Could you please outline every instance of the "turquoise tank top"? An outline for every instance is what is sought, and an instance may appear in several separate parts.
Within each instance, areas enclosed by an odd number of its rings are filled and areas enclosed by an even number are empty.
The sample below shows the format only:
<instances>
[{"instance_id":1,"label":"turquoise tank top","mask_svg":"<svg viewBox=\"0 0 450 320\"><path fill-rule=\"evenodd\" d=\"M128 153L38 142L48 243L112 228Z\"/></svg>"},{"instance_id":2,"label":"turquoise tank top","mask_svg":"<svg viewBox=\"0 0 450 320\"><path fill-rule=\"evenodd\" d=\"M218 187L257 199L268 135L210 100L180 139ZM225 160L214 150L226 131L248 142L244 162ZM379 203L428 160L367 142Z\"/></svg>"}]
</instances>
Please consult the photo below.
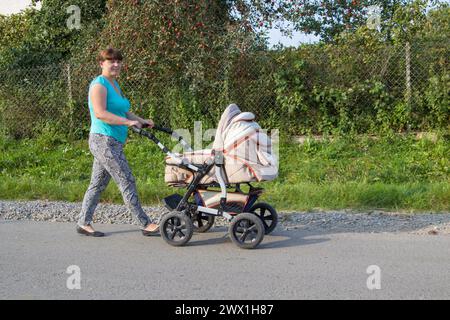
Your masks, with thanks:
<instances>
[{"instance_id":1,"label":"turquoise tank top","mask_svg":"<svg viewBox=\"0 0 450 320\"><path fill-rule=\"evenodd\" d=\"M115 80L115 85L120 90L120 95L111 84L104 76L100 75L91 82L89 88L89 96L88 100L91 122L91 128L89 132L101 134L112 137L124 144L127 138L128 129L126 125L111 125L95 117L93 107L90 96L90 90L93 85L98 83L104 86L107 91L106 106L106 110L118 116L126 118L126 114L130 109L130 101L122 96L122 92L117 82Z\"/></svg>"}]
</instances>

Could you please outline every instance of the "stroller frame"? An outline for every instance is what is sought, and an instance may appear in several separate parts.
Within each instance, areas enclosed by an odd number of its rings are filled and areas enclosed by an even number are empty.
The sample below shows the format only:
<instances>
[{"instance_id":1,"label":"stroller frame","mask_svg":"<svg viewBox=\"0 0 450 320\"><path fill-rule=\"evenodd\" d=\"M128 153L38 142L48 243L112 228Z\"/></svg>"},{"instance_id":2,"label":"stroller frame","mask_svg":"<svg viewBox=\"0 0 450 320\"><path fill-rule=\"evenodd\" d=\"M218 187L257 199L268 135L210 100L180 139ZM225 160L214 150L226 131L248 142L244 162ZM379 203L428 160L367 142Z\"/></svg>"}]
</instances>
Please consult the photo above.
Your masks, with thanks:
<instances>
[{"instance_id":1,"label":"stroller frame","mask_svg":"<svg viewBox=\"0 0 450 320\"><path fill-rule=\"evenodd\" d=\"M246 211L255 203L259 196L263 192L263 188L257 188L246 182L250 189L248 193L249 198L242 210L243 213L230 212L226 211L227 195L227 188L234 187L236 191L243 193L240 187L240 183L232 184L226 184L222 175L222 171L224 164L224 154L220 151L212 150L213 158L202 164L193 164L186 161L182 158L168 150L154 134L144 129L133 126L131 128L134 132L151 140L168 156L175 160L176 165L193 173L193 178L187 187L186 193L179 199L181 196L177 194L168 197L163 200L167 208L175 212L179 212L188 218L189 222L184 218L184 222L188 224L192 222L188 212L198 212L210 216L216 217L218 216L223 217L229 222L237 222L246 218L253 224L258 231L257 239L251 243L242 242L232 236L232 240L241 248L254 248L261 242L265 233L268 233L262 221L255 215ZM209 187L220 187L220 202L217 209L191 203L187 200L200 188L207 188ZM171 129L154 125L152 129L168 134L177 139L187 151L192 151L190 145L179 135ZM207 175L214 166L216 167L215 174L218 183L204 184L200 184L201 180ZM265 204L270 212L272 223L276 224L277 220L276 211L270 206ZM171 241L163 236L169 244L177 246L186 244L192 235L193 230L186 241L175 242ZM160 225L166 222L163 215L160 222ZM230 235L232 230L240 227L230 227ZM273 225L270 230L271 232L276 225ZM169 198L175 196L172 202ZM236 219L240 216L246 216L242 218ZM177 216L178 220L182 217Z\"/></svg>"}]
</instances>

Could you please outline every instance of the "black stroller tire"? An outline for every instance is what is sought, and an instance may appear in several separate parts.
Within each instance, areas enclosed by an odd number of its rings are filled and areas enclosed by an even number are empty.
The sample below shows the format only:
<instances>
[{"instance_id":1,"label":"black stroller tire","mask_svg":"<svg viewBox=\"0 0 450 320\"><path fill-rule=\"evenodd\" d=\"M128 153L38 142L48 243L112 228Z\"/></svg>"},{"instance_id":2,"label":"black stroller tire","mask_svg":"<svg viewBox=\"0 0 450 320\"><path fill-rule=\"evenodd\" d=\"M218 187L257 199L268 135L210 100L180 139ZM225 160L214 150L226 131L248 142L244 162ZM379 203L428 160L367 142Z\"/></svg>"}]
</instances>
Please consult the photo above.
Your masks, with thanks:
<instances>
[{"instance_id":1,"label":"black stroller tire","mask_svg":"<svg viewBox=\"0 0 450 320\"><path fill-rule=\"evenodd\" d=\"M234 218L231 222L229 229L229 233L232 241L234 243L239 247L245 249L252 249L259 245L259 243L264 239L265 230L262 222L259 217L252 213L241 213Z\"/></svg>"},{"instance_id":2,"label":"black stroller tire","mask_svg":"<svg viewBox=\"0 0 450 320\"><path fill-rule=\"evenodd\" d=\"M262 202L254 204L249 211L254 214L258 216L261 220L264 226L265 230L265 234L268 234L272 232L275 228L277 224L278 220L278 216L276 211L273 207L266 203Z\"/></svg>"},{"instance_id":3,"label":"black stroller tire","mask_svg":"<svg viewBox=\"0 0 450 320\"><path fill-rule=\"evenodd\" d=\"M169 244L173 246L182 246L186 244L191 238L193 233L194 228L190 217L182 212L174 211L164 215L161 220L160 225L160 232L163 239Z\"/></svg>"},{"instance_id":4,"label":"black stroller tire","mask_svg":"<svg viewBox=\"0 0 450 320\"><path fill-rule=\"evenodd\" d=\"M202 213L203 212L196 212L192 217L194 232L198 233L202 233L206 232L213 226L215 221L215 217L211 215L207 215Z\"/></svg>"}]
</instances>

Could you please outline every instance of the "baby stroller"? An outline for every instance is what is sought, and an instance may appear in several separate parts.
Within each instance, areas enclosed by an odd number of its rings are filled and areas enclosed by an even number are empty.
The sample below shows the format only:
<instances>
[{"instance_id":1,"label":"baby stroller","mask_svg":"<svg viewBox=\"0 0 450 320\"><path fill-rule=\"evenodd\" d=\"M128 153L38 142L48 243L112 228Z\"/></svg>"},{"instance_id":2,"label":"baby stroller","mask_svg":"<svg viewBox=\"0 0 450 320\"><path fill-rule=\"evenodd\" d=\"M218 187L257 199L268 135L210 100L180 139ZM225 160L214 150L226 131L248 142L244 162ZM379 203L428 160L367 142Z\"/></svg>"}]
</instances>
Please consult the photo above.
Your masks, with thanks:
<instances>
[{"instance_id":1,"label":"baby stroller","mask_svg":"<svg viewBox=\"0 0 450 320\"><path fill-rule=\"evenodd\" d=\"M160 218L160 230L162 238L168 243L174 246L184 245L191 239L193 232L206 232L213 226L216 215L223 217L230 222L229 234L233 242L241 248L255 248L263 239L264 235L273 231L277 223L277 211L268 204L257 201L264 189L252 186L251 182L274 180L278 176L277 159L273 154L271 140L254 120L255 116L249 112L241 112L237 105L231 104L225 110L218 125L212 149L208 149L193 151L183 138L171 129L155 126L151 129L170 134L177 139L187 151L182 154L173 154L150 132L133 126L133 131L154 141L166 155L165 181L168 185L176 187L186 187L187 191L184 195L174 194L163 199L164 204L170 211ZM243 186L249 187L247 193L242 190Z\"/></svg>"}]
</instances>

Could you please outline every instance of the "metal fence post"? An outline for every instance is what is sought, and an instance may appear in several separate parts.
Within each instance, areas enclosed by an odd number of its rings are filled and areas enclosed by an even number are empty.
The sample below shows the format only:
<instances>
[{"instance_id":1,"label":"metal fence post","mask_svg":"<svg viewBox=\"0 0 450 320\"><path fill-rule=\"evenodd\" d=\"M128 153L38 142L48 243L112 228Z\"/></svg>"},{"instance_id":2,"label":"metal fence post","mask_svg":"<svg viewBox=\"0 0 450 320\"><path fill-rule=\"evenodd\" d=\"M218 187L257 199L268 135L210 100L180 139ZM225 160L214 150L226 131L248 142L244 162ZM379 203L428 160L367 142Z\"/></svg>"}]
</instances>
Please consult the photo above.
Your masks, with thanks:
<instances>
[{"instance_id":1,"label":"metal fence post","mask_svg":"<svg viewBox=\"0 0 450 320\"><path fill-rule=\"evenodd\" d=\"M405 57L406 73L405 71L406 78L405 76L406 84L406 101L409 109L410 107L411 109L411 49L409 41L405 43Z\"/></svg>"},{"instance_id":2,"label":"metal fence post","mask_svg":"<svg viewBox=\"0 0 450 320\"><path fill-rule=\"evenodd\" d=\"M73 118L74 110L72 90L71 75L71 67L70 63L67 63L66 65L67 81L67 87L68 101L69 115L70 123L69 123L71 130L70 130L72 133L72 129L74 128L74 122L73 124L74 119Z\"/></svg>"},{"instance_id":3,"label":"metal fence post","mask_svg":"<svg viewBox=\"0 0 450 320\"><path fill-rule=\"evenodd\" d=\"M71 76L71 72L70 63L67 63L66 68L67 76L68 94L69 102L72 102L72 91Z\"/></svg>"}]
</instances>

